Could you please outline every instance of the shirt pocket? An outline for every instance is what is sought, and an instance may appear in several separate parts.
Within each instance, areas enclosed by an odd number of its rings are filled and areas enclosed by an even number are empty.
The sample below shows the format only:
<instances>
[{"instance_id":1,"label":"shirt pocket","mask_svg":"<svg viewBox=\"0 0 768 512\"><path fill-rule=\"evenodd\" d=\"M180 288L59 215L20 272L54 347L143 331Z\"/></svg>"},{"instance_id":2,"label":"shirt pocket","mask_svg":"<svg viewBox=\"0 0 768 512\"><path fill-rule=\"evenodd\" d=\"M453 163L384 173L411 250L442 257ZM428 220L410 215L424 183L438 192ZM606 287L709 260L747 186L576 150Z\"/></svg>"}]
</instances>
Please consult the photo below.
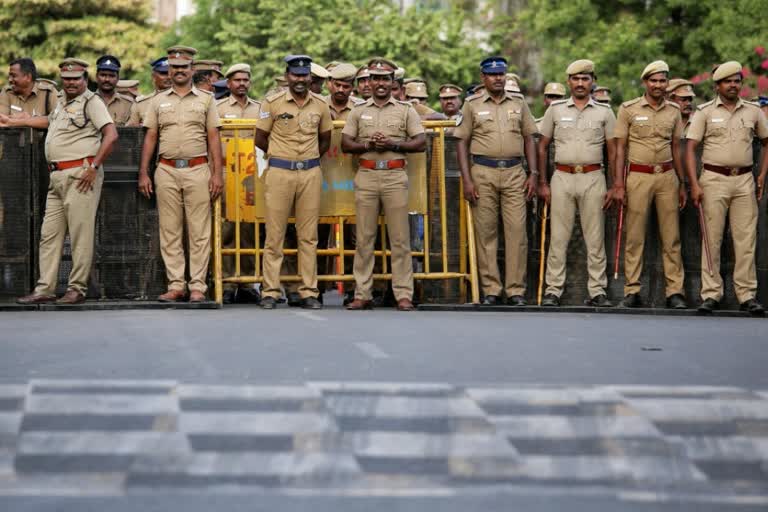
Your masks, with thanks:
<instances>
[{"instance_id":1,"label":"shirt pocket","mask_svg":"<svg viewBox=\"0 0 768 512\"><path fill-rule=\"evenodd\" d=\"M492 113L483 114L477 113L474 115L473 126L473 130L480 134L489 134L493 132L496 125L495 118Z\"/></svg>"},{"instance_id":2,"label":"shirt pocket","mask_svg":"<svg viewBox=\"0 0 768 512\"><path fill-rule=\"evenodd\" d=\"M191 121L205 127L206 122L207 112L207 107L204 103L200 102L196 102L191 105Z\"/></svg>"},{"instance_id":3,"label":"shirt pocket","mask_svg":"<svg viewBox=\"0 0 768 512\"><path fill-rule=\"evenodd\" d=\"M736 139L745 142L752 143L754 136L754 127L749 120L745 119L741 119L736 127Z\"/></svg>"},{"instance_id":4,"label":"shirt pocket","mask_svg":"<svg viewBox=\"0 0 768 512\"><path fill-rule=\"evenodd\" d=\"M630 135L636 137L643 138L651 136L654 130L654 126L648 116L635 116L630 126Z\"/></svg>"},{"instance_id":5,"label":"shirt pocket","mask_svg":"<svg viewBox=\"0 0 768 512\"><path fill-rule=\"evenodd\" d=\"M76 126L74 127L80 128L84 127L86 122L84 111L82 109L73 111L65 110L63 114L65 115L69 125Z\"/></svg>"},{"instance_id":6,"label":"shirt pocket","mask_svg":"<svg viewBox=\"0 0 768 512\"><path fill-rule=\"evenodd\" d=\"M386 120L384 128L385 129L385 133L388 137L399 138L403 138L405 131L405 123L402 119L391 118Z\"/></svg>"},{"instance_id":7,"label":"shirt pocket","mask_svg":"<svg viewBox=\"0 0 768 512\"><path fill-rule=\"evenodd\" d=\"M162 105L158 107L158 123L161 128L177 124L176 105Z\"/></svg>"},{"instance_id":8,"label":"shirt pocket","mask_svg":"<svg viewBox=\"0 0 768 512\"><path fill-rule=\"evenodd\" d=\"M521 132L522 118L522 113L521 109L517 108L507 109L505 116L505 130L508 132Z\"/></svg>"},{"instance_id":9,"label":"shirt pocket","mask_svg":"<svg viewBox=\"0 0 768 512\"><path fill-rule=\"evenodd\" d=\"M715 139L720 139L724 140L728 138L728 133L727 126L724 119L720 118L716 120L713 118L707 119L706 128L706 135Z\"/></svg>"},{"instance_id":10,"label":"shirt pocket","mask_svg":"<svg viewBox=\"0 0 768 512\"><path fill-rule=\"evenodd\" d=\"M659 120L656 124L656 133L660 136L665 139L671 138L673 132L674 126L674 120Z\"/></svg>"},{"instance_id":11,"label":"shirt pocket","mask_svg":"<svg viewBox=\"0 0 768 512\"><path fill-rule=\"evenodd\" d=\"M555 134L555 141L566 142L576 140L578 139L578 132L577 123L575 119L571 117L565 117L567 118L562 118L556 121Z\"/></svg>"},{"instance_id":12,"label":"shirt pocket","mask_svg":"<svg viewBox=\"0 0 768 512\"><path fill-rule=\"evenodd\" d=\"M317 134L318 128L320 123L321 115L315 112L307 112L299 114L299 126L302 133L307 134Z\"/></svg>"}]
</instances>

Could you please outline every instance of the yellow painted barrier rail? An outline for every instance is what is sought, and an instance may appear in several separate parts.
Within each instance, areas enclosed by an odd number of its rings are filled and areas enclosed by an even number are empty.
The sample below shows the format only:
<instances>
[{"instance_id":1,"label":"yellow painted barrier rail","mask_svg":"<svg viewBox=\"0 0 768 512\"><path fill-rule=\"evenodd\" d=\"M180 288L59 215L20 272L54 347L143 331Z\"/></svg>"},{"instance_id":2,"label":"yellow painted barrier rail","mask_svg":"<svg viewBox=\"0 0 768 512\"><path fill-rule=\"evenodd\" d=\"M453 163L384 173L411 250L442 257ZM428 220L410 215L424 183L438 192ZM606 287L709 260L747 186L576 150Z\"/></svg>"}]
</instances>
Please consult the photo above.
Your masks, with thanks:
<instances>
[{"instance_id":1,"label":"yellow painted barrier rail","mask_svg":"<svg viewBox=\"0 0 768 512\"><path fill-rule=\"evenodd\" d=\"M225 180L225 195L214 203L213 275L216 302L223 303L223 283L262 283L261 262L263 256L262 231L265 221L264 184L261 176L266 168L264 157L254 145L255 120L249 119L223 120L222 134ZM431 146L431 164L428 170L426 153L408 154L409 194L409 213L423 217L422 250L412 251L412 257L423 260L423 272L414 272L414 280L435 280L460 279L460 299L466 303L468 283L472 302L479 303L479 288L472 212L464 199L460 180L457 204L448 204L446 191L445 154L445 129L455 127L455 121L423 121L425 129L434 133ZM347 247L343 226L355 223L353 179L357 170L356 157L341 152L341 131L344 121L334 121L331 146L320 162L324 178L319 224L330 224L334 247L316 249L319 258L335 258L334 272L323 273L327 265L318 264L318 280L326 282L354 281L353 275L344 272L345 262L353 258L355 250ZM459 208L459 263L457 272L448 271L448 208ZM428 206L429 184L434 186L438 194L441 245L437 254L430 246L430 215ZM387 247L386 224L380 216L380 247L373 252L380 262L380 273L374 274L374 280L391 280L387 258L391 254ZM223 257L234 257L231 275L223 276ZM242 247L243 229L252 230L253 246ZM225 247L221 229L225 220L229 225L229 247ZM252 258L253 273L243 273L243 258ZM299 274L281 275L282 282L300 282ZM284 248L284 256L297 255L297 248ZM438 256L441 269L435 270L429 260Z\"/></svg>"}]
</instances>

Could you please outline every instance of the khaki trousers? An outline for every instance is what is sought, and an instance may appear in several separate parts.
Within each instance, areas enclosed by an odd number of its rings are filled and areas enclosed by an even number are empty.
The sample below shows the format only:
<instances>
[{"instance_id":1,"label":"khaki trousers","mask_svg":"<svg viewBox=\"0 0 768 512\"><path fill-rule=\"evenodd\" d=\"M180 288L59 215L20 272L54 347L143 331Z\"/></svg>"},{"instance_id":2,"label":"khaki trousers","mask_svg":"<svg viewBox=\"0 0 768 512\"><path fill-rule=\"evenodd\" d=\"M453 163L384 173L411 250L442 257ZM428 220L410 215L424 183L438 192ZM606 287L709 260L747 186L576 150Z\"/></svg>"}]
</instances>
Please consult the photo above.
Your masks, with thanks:
<instances>
[{"instance_id":1,"label":"khaki trousers","mask_svg":"<svg viewBox=\"0 0 768 512\"><path fill-rule=\"evenodd\" d=\"M189 289L205 293L207 289L206 280L211 250L211 203L209 189L210 169L207 163L189 168L178 169L161 163L157 168L154 178L158 204L159 226L161 253L166 269L169 290L185 290L185 261L182 237L185 219L188 238L189 258Z\"/></svg>"},{"instance_id":2,"label":"khaki trousers","mask_svg":"<svg viewBox=\"0 0 768 512\"><path fill-rule=\"evenodd\" d=\"M624 295L640 293L641 287L640 281L643 265L643 255L649 214L651 203L655 203L658 221L665 281L666 298L676 294L683 294L683 286L684 276L679 229L679 180L674 170L657 174L649 174L634 172L628 174L626 185L627 202L625 222L626 227Z\"/></svg>"},{"instance_id":3,"label":"khaki trousers","mask_svg":"<svg viewBox=\"0 0 768 512\"><path fill-rule=\"evenodd\" d=\"M501 296L502 286L497 262L499 213L500 209L503 221L505 244L505 288L506 296L525 295L526 289L527 256L526 203L524 187L526 175L521 165L511 168L499 169L473 164L471 168L471 177L480 196L473 208L478 267L483 294Z\"/></svg>"},{"instance_id":4,"label":"khaki trousers","mask_svg":"<svg viewBox=\"0 0 768 512\"><path fill-rule=\"evenodd\" d=\"M700 178L700 184L704 192L702 204L707 223L707 229L714 276L710 276L707 271L706 254L702 245L702 286L701 295L704 300L709 298L720 301L724 293L722 277L720 273L720 257L726 214L729 216L735 256L734 274L733 279L736 296L740 304L756 296L757 280L755 263L758 209L755 193L754 176L750 173L736 177L724 176L708 171L703 171Z\"/></svg>"},{"instance_id":5,"label":"khaki trousers","mask_svg":"<svg viewBox=\"0 0 768 512\"><path fill-rule=\"evenodd\" d=\"M607 286L606 265L607 264L604 239L604 216L602 207L606 191L604 172L595 171L583 174L572 174L555 171L551 181L551 219L550 224L551 238L547 257L546 278L546 293L561 297L566 278L567 249L572 235L576 210L579 211L582 231L587 250L588 290L590 298L604 293Z\"/></svg>"},{"instance_id":6,"label":"khaki trousers","mask_svg":"<svg viewBox=\"0 0 768 512\"><path fill-rule=\"evenodd\" d=\"M278 299L281 295L280 278L286 229L289 218L295 204L296 228L299 254L298 259L299 274L302 279L298 292L302 298L318 297L319 293L317 282L317 257L318 223L322 185L322 173L320 167L296 171L270 167L265 172L266 226L266 237L263 266L263 288L262 295Z\"/></svg>"},{"instance_id":7,"label":"khaki trousers","mask_svg":"<svg viewBox=\"0 0 768 512\"><path fill-rule=\"evenodd\" d=\"M80 175L85 171L84 166L64 170L51 172L39 248L39 262L40 276L35 289L35 294L52 295L56 292L58 274L62 250L67 233L69 231L72 256L72 269L69 276L68 288L86 295L88 278L91 270L94 248L95 223L104 177L103 168L99 169L91 191L82 193L76 189Z\"/></svg>"},{"instance_id":8,"label":"khaki trousers","mask_svg":"<svg viewBox=\"0 0 768 512\"><path fill-rule=\"evenodd\" d=\"M413 295L413 269L410 242L410 230L408 212L408 177L405 170L372 170L361 168L357 173L354 181L355 189L356 221L356 245L353 268L356 285L355 298L365 300L372 300L374 260L374 250L378 227L379 206L383 206L391 252L393 292L396 300L405 299L411 300Z\"/></svg>"}]
</instances>

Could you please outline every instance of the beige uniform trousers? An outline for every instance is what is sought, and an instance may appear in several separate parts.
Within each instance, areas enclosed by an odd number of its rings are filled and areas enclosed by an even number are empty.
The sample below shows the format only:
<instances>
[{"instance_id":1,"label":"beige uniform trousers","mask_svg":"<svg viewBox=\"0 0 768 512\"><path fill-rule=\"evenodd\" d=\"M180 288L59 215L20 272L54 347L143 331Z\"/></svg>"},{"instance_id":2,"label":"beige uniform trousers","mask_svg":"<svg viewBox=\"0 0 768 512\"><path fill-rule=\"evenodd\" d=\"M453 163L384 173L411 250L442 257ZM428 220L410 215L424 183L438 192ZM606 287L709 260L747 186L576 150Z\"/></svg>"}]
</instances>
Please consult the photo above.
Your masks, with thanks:
<instances>
[{"instance_id":1,"label":"beige uniform trousers","mask_svg":"<svg viewBox=\"0 0 768 512\"><path fill-rule=\"evenodd\" d=\"M626 197L627 203L625 216L626 236L624 261L625 267L624 295L640 293L641 288L640 278L642 273L644 247L651 202L655 203L658 221L665 282L666 298L676 294L683 294L684 275L679 228L679 180L674 170L657 174L649 174L634 172L628 174L626 185Z\"/></svg>"},{"instance_id":2,"label":"beige uniform trousers","mask_svg":"<svg viewBox=\"0 0 768 512\"><path fill-rule=\"evenodd\" d=\"M749 173L737 177L723 176L713 172L703 171L700 178L700 184L704 193L702 204L707 223L707 229L714 276L710 276L707 270L706 254L702 245L702 286L701 295L704 300L709 298L720 301L724 293L722 277L720 273L720 255L726 216L729 216L735 256L733 281L737 300L742 303L756 296L757 282L755 261L758 212L753 174Z\"/></svg>"},{"instance_id":3,"label":"beige uniform trousers","mask_svg":"<svg viewBox=\"0 0 768 512\"><path fill-rule=\"evenodd\" d=\"M503 221L505 245L505 286L506 296L525 295L526 289L527 257L528 242L526 228L526 202L524 186L527 177L521 165L511 168L499 169L473 164L471 168L471 176L479 197L473 208L479 276L484 295L501 296L502 286L497 260L499 213L500 209Z\"/></svg>"},{"instance_id":4,"label":"beige uniform trousers","mask_svg":"<svg viewBox=\"0 0 768 512\"><path fill-rule=\"evenodd\" d=\"M266 215L266 238L263 263L263 296L277 299L281 297L280 277L283 260L283 250L288 220L295 204L296 229L298 242L298 271L301 278L301 284L298 289L301 298L318 297L319 293L317 282L317 258L318 224L322 186L322 173L320 167L304 170L289 170L271 167L266 170L265 185Z\"/></svg>"},{"instance_id":5,"label":"beige uniform trousers","mask_svg":"<svg viewBox=\"0 0 768 512\"><path fill-rule=\"evenodd\" d=\"M602 207L606 192L606 184L603 172L595 171L582 174L572 174L555 171L551 181L551 219L550 224L551 238L547 257L546 278L546 293L561 297L566 278L567 251L573 230L576 210L579 211L582 231L587 250L588 290L590 298L604 293L607 285L606 266L606 256L604 238L604 216Z\"/></svg>"},{"instance_id":6,"label":"beige uniform trousers","mask_svg":"<svg viewBox=\"0 0 768 512\"><path fill-rule=\"evenodd\" d=\"M189 289L205 293L207 289L206 280L211 250L211 203L209 189L210 169L207 163L193 167L179 169L160 163L154 176L158 207L161 253L166 269L169 290L185 290L185 259L182 237L185 218L188 238L189 258Z\"/></svg>"},{"instance_id":7,"label":"beige uniform trousers","mask_svg":"<svg viewBox=\"0 0 768 512\"><path fill-rule=\"evenodd\" d=\"M355 188L356 222L356 245L353 269L356 284L355 297L362 300L372 300L374 260L374 250L377 233L380 206L383 206L391 252L392 272L392 286L396 300L407 299L411 300L413 295L413 270L410 243L410 230L408 212L408 177L406 171L401 169L389 170L372 170L360 168L357 173L354 182Z\"/></svg>"},{"instance_id":8,"label":"beige uniform trousers","mask_svg":"<svg viewBox=\"0 0 768 512\"><path fill-rule=\"evenodd\" d=\"M94 248L95 222L104 176L103 168L99 169L91 191L82 193L76 189L80 175L85 171L84 166L64 170L51 172L44 217L42 226L39 253L40 276L35 289L35 294L48 295L55 295L62 249L68 231L70 236L72 259L72 267L67 288L86 295L88 278L91 270Z\"/></svg>"}]
</instances>

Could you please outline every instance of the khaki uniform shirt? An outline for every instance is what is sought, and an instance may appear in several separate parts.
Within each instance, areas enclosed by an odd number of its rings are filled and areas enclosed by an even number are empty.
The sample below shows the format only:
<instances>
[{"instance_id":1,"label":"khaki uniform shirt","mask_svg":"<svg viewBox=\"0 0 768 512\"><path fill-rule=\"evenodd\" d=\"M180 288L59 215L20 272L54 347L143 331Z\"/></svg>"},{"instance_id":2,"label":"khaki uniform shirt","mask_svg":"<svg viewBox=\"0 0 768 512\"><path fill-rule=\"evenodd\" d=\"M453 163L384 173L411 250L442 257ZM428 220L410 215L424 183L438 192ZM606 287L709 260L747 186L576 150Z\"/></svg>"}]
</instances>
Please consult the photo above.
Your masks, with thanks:
<instances>
[{"instance_id":1,"label":"khaki uniform shirt","mask_svg":"<svg viewBox=\"0 0 768 512\"><path fill-rule=\"evenodd\" d=\"M101 130L104 126L113 122L103 102L96 98L94 92L87 91L69 102L62 93L54 109L48 116L49 124L47 135L45 141L45 154L48 162L70 161L96 155L100 147L102 138Z\"/></svg>"},{"instance_id":2,"label":"khaki uniform shirt","mask_svg":"<svg viewBox=\"0 0 768 512\"><path fill-rule=\"evenodd\" d=\"M159 133L159 156L170 159L190 159L195 157L207 155L207 130L220 127L221 124L213 97L193 87L189 93L182 97L172 88L159 93L151 100L151 104L147 109L143 126L150 129L157 129Z\"/></svg>"},{"instance_id":3,"label":"khaki uniform shirt","mask_svg":"<svg viewBox=\"0 0 768 512\"><path fill-rule=\"evenodd\" d=\"M456 137L470 140L470 154L495 158L521 157L523 153L523 137L533 135L537 133L535 121L523 97L507 91L501 102L497 103L485 90L484 91L467 99L462 108L462 120L460 124L453 132Z\"/></svg>"},{"instance_id":4,"label":"khaki uniform shirt","mask_svg":"<svg viewBox=\"0 0 768 512\"><path fill-rule=\"evenodd\" d=\"M355 106L359 104L363 104L364 102L358 102L353 100L351 96L348 100L346 105L341 109L337 109L334 105L330 95L325 97L325 102L329 105L331 116L333 120L342 120L346 121L351 111Z\"/></svg>"},{"instance_id":5,"label":"khaki uniform shirt","mask_svg":"<svg viewBox=\"0 0 768 512\"><path fill-rule=\"evenodd\" d=\"M58 100L58 92L54 86L48 82L36 81L33 86L31 94L26 99L15 94L9 86L3 89L0 93L0 114L12 116L24 112L32 116L38 115L43 116L49 115L55 108Z\"/></svg>"},{"instance_id":6,"label":"khaki uniform shirt","mask_svg":"<svg viewBox=\"0 0 768 512\"><path fill-rule=\"evenodd\" d=\"M242 106L233 95L216 101L216 107L221 120L232 119L258 119L260 108L260 102L249 98L246 99L246 105ZM231 138L235 136L235 130L222 130L221 134L222 138ZM252 130L248 136L245 130L239 130L240 137L249 136L253 136Z\"/></svg>"},{"instance_id":7,"label":"khaki uniform shirt","mask_svg":"<svg viewBox=\"0 0 768 512\"><path fill-rule=\"evenodd\" d=\"M293 160L306 160L320 157L318 135L332 130L332 119L328 105L322 96L310 91L303 105L300 108L288 90L283 90L265 98L262 104L256 128L269 133L269 157L275 157Z\"/></svg>"},{"instance_id":8,"label":"khaki uniform shirt","mask_svg":"<svg viewBox=\"0 0 768 512\"><path fill-rule=\"evenodd\" d=\"M422 119L433 115L438 113L428 106L415 100L412 104L413 104L414 108L417 113Z\"/></svg>"},{"instance_id":9,"label":"khaki uniform shirt","mask_svg":"<svg viewBox=\"0 0 768 512\"><path fill-rule=\"evenodd\" d=\"M149 107L151 99L157 95L158 91L154 91L147 95L143 95L136 98L135 102L131 105L131 109L129 119L127 123L128 126L143 126L147 108Z\"/></svg>"},{"instance_id":10,"label":"khaki uniform shirt","mask_svg":"<svg viewBox=\"0 0 768 512\"><path fill-rule=\"evenodd\" d=\"M403 141L425 132L415 108L409 103L396 100L390 96L387 102L380 106L375 104L373 98L358 106L352 111L347 119L342 134L352 136L359 142L370 141L374 133L380 132L395 141ZM373 160L384 160L403 159L407 156L401 152L388 151L382 152L370 151L362 154L359 158Z\"/></svg>"},{"instance_id":11,"label":"khaki uniform shirt","mask_svg":"<svg viewBox=\"0 0 768 512\"><path fill-rule=\"evenodd\" d=\"M606 139L612 137L616 119L610 107L596 102L590 99L583 110L579 110L572 98L555 101L550 105L541 121L541 134L546 137L554 139L555 153L555 161L560 164L575 165L599 164L603 162L603 150Z\"/></svg>"},{"instance_id":12,"label":"khaki uniform shirt","mask_svg":"<svg viewBox=\"0 0 768 512\"><path fill-rule=\"evenodd\" d=\"M678 139L682 136L683 126L679 107L675 103L665 99L658 109L654 109L648 102L646 97L642 96L624 103L620 107L614 132L614 137L620 139L627 139L627 157L630 162L641 164L652 165L670 162L672 158L671 143L673 137Z\"/></svg>"},{"instance_id":13,"label":"khaki uniform shirt","mask_svg":"<svg viewBox=\"0 0 768 512\"><path fill-rule=\"evenodd\" d=\"M131 110L134 101L132 97L118 93L115 93L110 101L108 102L102 98L107 107L108 112L117 126L122 126L126 124L130 118ZM96 91L96 95L101 98L100 94Z\"/></svg>"},{"instance_id":14,"label":"khaki uniform shirt","mask_svg":"<svg viewBox=\"0 0 768 512\"><path fill-rule=\"evenodd\" d=\"M707 164L728 167L744 167L753 165L753 140L756 135L760 140L768 138L768 121L757 104L739 99L735 109L731 112L724 105L719 95L715 100L700 105L693 114L687 138L703 142L702 155L702 162Z\"/></svg>"}]
</instances>

